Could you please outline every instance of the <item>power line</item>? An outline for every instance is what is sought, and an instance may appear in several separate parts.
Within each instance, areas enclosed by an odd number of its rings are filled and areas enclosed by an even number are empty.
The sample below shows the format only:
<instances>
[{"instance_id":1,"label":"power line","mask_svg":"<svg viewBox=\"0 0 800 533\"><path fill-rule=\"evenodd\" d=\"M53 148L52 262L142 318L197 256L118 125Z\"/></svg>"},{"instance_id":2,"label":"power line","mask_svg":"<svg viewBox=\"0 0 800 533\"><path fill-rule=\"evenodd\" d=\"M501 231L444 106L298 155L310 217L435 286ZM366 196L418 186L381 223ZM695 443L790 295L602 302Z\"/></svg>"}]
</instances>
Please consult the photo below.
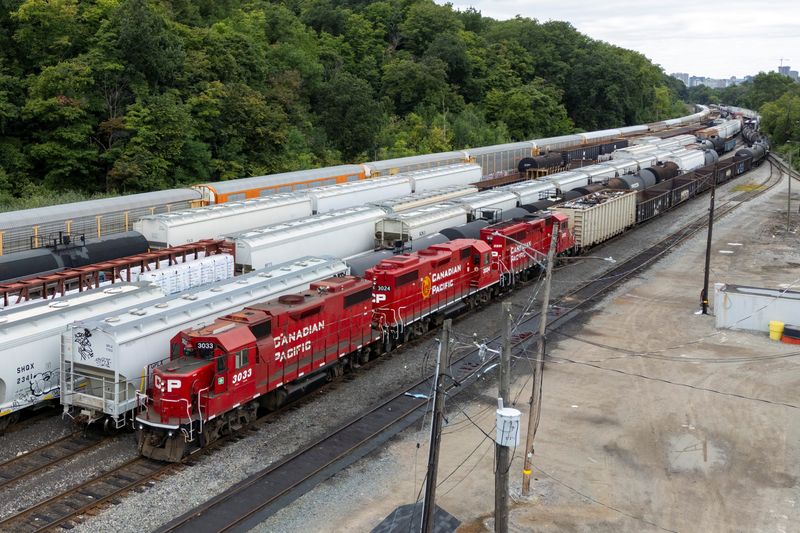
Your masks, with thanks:
<instances>
[{"instance_id":1,"label":"power line","mask_svg":"<svg viewBox=\"0 0 800 533\"><path fill-rule=\"evenodd\" d=\"M564 362L586 366L600 370L639 378L692 389L751 401L792 408L800 410L800 406L788 403L755 397L746 396L741 394L722 391L713 389L670 380L663 378L653 377L638 373L630 372L589 363L558 356L550 356L554 359L559 359Z\"/></svg>"},{"instance_id":2,"label":"power line","mask_svg":"<svg viewBox=\"0 0 800 533\"><path fill-rule=\"evenodd\" d=\"M542 469L538 464L534 464L537 470L557 483L574 492L584 498L591 501L596 504L630 518L652 526L664 531L671 533L679 533L678 531L664 527L643 517L632 514L598 500L573 487Z\"/></svg>"}]
</instances>

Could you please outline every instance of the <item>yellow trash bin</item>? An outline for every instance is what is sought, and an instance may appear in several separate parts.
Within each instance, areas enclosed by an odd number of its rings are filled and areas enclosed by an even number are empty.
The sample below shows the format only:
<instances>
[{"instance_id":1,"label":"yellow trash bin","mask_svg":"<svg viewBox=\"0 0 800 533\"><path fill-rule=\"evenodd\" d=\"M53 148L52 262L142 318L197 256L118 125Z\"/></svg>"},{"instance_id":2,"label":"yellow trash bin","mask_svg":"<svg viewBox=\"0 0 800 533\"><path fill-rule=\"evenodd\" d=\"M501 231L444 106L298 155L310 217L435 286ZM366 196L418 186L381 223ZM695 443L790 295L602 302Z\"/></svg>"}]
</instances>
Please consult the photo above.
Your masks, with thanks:
<instances>
[{"instance_id":1,"label":"yellow trash bin","mask_svg":"<svg viewBox=\"0 0 800 533\"><path fill-rule=\"evenodd\" d=\"M769 321L769 326L770 340L780 341L783 333L784 327L784 323L780 321Z\"/></svg>"}]
</instances>

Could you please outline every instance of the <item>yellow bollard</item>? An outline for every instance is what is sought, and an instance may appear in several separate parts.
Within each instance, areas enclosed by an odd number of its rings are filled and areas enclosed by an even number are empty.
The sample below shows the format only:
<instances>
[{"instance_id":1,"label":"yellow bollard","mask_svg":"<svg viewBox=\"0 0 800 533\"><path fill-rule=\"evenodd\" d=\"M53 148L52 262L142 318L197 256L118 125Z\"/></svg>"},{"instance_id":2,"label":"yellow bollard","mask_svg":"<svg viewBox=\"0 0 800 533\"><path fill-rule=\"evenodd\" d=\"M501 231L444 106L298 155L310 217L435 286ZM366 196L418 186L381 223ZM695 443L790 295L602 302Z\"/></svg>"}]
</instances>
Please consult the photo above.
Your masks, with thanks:
<instances>
[{"instance_id":1,"label":"yellow bollard","mask_svg":"<svg viewBox=\"0 0 800 533\"><path fill-rule=\"evenodd\" d=\"M769 334L771 340L779 341L781 340L785 325L784 322L778 321L769 321Z\"/></svg>"}]
</instances>

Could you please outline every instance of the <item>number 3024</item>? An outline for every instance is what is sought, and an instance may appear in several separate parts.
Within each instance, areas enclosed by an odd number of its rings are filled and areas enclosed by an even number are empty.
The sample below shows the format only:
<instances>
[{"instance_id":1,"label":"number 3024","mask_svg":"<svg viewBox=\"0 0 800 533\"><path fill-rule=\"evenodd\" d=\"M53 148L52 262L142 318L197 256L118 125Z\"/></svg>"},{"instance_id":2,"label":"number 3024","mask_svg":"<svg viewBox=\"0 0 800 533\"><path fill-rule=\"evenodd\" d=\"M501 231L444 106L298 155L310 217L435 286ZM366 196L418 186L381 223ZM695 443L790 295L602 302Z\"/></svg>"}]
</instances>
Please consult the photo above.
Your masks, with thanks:
<instances>
[{"instance_id":1,"label":"number 3024","mask_svg":"<svg viewBox=\"0 0 800 533\"><path fill-rule=\"evenodd\" d=\"M248 369L233 375L232 378L232 383L234 384L242 382L248 378L252 375L252 368Z\"/></svg>"}]
</instances>

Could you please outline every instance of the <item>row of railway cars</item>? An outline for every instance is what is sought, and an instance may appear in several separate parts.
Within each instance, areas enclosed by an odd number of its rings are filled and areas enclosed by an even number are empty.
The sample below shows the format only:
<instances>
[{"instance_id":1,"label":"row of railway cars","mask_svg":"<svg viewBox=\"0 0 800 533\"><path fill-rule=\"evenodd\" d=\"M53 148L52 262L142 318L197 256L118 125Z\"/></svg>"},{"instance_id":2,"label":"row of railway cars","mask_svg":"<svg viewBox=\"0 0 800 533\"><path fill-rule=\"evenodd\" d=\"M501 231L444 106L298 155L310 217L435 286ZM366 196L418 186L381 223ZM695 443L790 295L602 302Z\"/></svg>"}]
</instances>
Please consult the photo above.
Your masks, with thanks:
<instances>
[{"instance_id":1,"label":"row of railway cars","mask_svg":"<svg viewBox=\"0 0 800 533\"><path fill-rule=\"evenodd\" d=\"M663 188L650 196L647 190L602 190L561 205L550 211L482 227L478 238L447 239L417 251L385 257L358 276L333 277L313 282L307 290L247 305L236 312L176 333L169 343L170 359L150 368L152 387L139 393L135 419L140 454L156 459L173 462L256 419L259 408L274 409L313 383L336 376L438 326L447 312L455 308L480 308L497 294L511 288L539 265L536 258L547 252L552 238L557 238L556 250L561 253L606 240L638 222L644 222L710 187L713 182L723 182L741 173L754 162L752 154L741 151L731 161L715 162L675 178L662 180Z\"/></svg>"},{"instance_id":2,"label":"row of railway cars","mask_svg":"<svg viewBox=\"0 0 800 533\"><path fill-rule=\"evenodd\" d=\"M23 407L57 397L59 382L63 383L64 391L61 400L73 415L92 420L106 420L114 427L128 423L141 394L150 379L152 366L169 356L159 349L179 330L204 324L231 311L237 305L245 305L293 290L302 290L309 277L350 273L362 275L381 261L397 256L390 250L371 251L343 260L353 236L345 231L333 258L294 261L273 247L273 258L287 258L289 264L260 268L250 274L220 281L170 298L148 284L122 284L67 296L55 301L46 300L0 315L7 325L3 330L5 351L4 358L13 368L24 369L15 388L10 386L15 376L2 376L10 384L0 406L4 415ZM567 192L579 197L597 187L616 187L620 204L625 206L616 217L596 216L612 204L591 200L591 207L566 204L552 211L571 223L575 248L586 248L619 233L637 221L643 221L701 191L702 187L687 185L692 179L691 172L670 180L665 169L652 167L624 177L632 183L645 182L643 175L658 176L659 185L670 184L662 194L669 194L670 206L661 198L646 196L620 179L578 187ZM475 220L417 237L412 243L418 251L459 238L477 238L491 223L486 220ZM551 206L555 200L547 199L525 206L525 211L550 216L544 209ZM576 216L588 221L611 220L605 227L596 226L590 232L584 222L580 231L574 231ZM509 262L499 268L502 273L513 273L519 270ZM295 250L301 257L316 246L307 244ZM33 351L26 347L34 337L44 343ZM130 306L123 296L135 291L138 299ZM677 164L668 162L664 167L677 174ZM514 225L516 220L506 220L499 225ZM342 228L343 222L337 221L332 228ZM328 236L320 242L337 242ZM64 374L59 377L54 373L59 367ZM62 340L59 333L69 326ZM372 207L353 208L364 212ZM753 156L742 154L744 162ZM501 191L488 191L490 197ZM532 188L543 184L529 183Z\"/></svg>"},{"instance_id":3,"label":"row of railway cars","mask_svg":"<svg viewBox=\"0 0 800 533\"><path fill-rule=\"evenodd\" d=\"M26 210L0 213L0 254L38 247L59 233L100 237L130 230L134 222L144 215L168 212L206 205L237 201L278 193L353 181L455 164L474 163L481 167L483 176L515 172L521 159L556 150L667 129L700 122L708 117L710 110L704 106L698 106L697 113L655 123L456 151L369 162L362 164L337 166L200 184L190 187L93 200Z\"/></svg>"},{"instance_id":4,"label":"row of railway cars","mask_svg":"<svg viewBox=\"0 0 800 533\"><path fill-rule=\"evenodd\" d=\"M0 415L4 414L8 414L17 408L35 403L46 397L50 397L54 394L53 390L57 391L57 384L53 387L48 388L41 386L38 382L39 378L32 374L27 381L30 394L26 398L21 397L17 390L18 396L12 401L10 406L8 401L2 404ZM84 408L92 409L97 412L109 414L114 414L111 410L105 408L111 400L115 397L111 390L113 382L106 377L100 380L107 385L110 389L103 387L99 389L102 393L99 398L95 398L91 401L85 402ZM432 244L433 242L428 240L429 237L435 237L439 239L439 242L446 242L454 237L465 236L470 236L462 234L460 236L458 231L449 233L446 229L438 233L430 234L425 238L416 240L418 250L424 244ZM481 228L489 223L481 220L476 221L465 224L461 227L471 226L473 231ZM76 398L74 391L76 390L81 391L81 386L86 387L86 382L81 382L72 392L64 397L65 403L69 402L69 398ZM53 361L51 360L46 362L33 365L31 367L35 366L39 368L45 367L50 370L54 368ZM71 315L62 308L60 314L61 320L65 320L70 321ZM136 316L155 316L156 313L143 312L136 307L135 311L140 314ZM575 189L582 188L577 186L577 182L563 182L564 187L576 185ZM584 183L589 183L590 179L588 174L583 176ZM548 184L544 183L532 184L529 186L540 187ZM64 303L55 302L47 304L50 306L56 303L56 307L60 307ZM21 362L21 366L16 368L26 368L28 363ZM193 301L191 295L187 295L187 301ZM358 259L351 259L350 262L355 264ZM39 393L46 389L50 392L43 394ZM48 378L50 383L52 383L52 373ZM163 305L155 309L166 309ZM127 380L138 381L132 378L125 378ZM495 194L499 191L489 191L490 193ZM81 354L81 350L77 349L76 353ZM3 400L9 400L7 394ZM652 159L645 159L642 161L652 161ZM516 194L515 195L520 199L523 197ZM364 267L362 266L362 271L370 266ZM377 252L384 255L387 252ZM118 424L120 419L118 417L116 423ZM500 191L503 195L508 193ZM337 255L341 257L341 251ZM52 308L48 308L48 312L51 311ZM432 191L426 194L433 194ZM163 294L156 295L163 297ZM557 181L555 185L560 185ZM140 376L139 379L140 381L143 376ZM533 210L538 209L534 206ZM653 149L658 150L655 146ZM555 179L560 180L557 176ZM553 187L552 183L549 187ZM67 302L67 306L71 305ZM508 213L511 214L511 209ZM130 401L129 396L127 401ZM91 394L88 396L91 398Z\"/></svg>"}]
</instances>

